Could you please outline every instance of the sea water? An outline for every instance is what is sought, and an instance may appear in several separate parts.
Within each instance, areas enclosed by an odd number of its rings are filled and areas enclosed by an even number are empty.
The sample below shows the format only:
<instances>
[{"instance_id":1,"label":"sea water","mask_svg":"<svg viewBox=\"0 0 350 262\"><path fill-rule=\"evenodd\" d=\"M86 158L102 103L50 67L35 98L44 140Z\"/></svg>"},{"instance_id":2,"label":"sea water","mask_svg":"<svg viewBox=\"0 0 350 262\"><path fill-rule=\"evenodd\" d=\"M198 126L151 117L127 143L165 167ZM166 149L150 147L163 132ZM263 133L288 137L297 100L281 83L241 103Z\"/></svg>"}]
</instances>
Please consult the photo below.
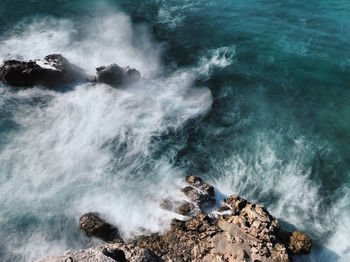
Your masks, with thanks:
<instances>
[{"instance_id":1,"label":"sea water","mask_svg":"<svg viewBox=\"0 0 350 262\"><path fill-rule=\"evenodd\" d=\"M172 218L180 216L161 209L158 204L164 197L183 198L179 191L187 174L196 174L214 185L220 197L236 194L263 205L279 220L285 229L302 231L311 235L315 242L310 256L298 257L295 261L350 261L350 47L350 2L345 0L277 1L210 1L204 0L88 1L1 0L0 5L0 63L9 59L36 59L52 53L60 53L92 75L96 67L113 63L136 68L141 71L143 78L139 83L117 89L103 84L80 83L51 91L39 85L29 89L15 89L0 82L0 261L25 261L70 250L87 248L95 245L100 241L88 238L78 230L78 219L82 214L91 211L98 212L118 227L124 239L132 239L143 230L165 233Z\"/></svg>"}]
</instances>

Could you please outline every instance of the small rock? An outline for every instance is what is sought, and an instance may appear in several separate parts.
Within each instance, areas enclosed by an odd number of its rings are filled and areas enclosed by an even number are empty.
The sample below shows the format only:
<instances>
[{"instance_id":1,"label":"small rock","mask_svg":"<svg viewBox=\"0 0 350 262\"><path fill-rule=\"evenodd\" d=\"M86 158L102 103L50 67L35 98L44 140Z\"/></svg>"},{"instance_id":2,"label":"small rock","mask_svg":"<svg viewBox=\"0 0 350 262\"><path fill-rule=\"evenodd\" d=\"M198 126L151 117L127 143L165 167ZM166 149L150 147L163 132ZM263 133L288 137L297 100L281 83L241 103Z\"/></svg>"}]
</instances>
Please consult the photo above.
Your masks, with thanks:
<instances>
[{"instance_id":1,"label":"small rock","mask_svg":"<svg viewBox=\"0 0 350 262\"><path fill-rule=\"evenodd\" d=\"M112 85L120 84L123 82L124 70L124 69L116 64L112 64L106 67L104 66L97 68L96 69L97 73L96 80L98 82L104 83Z\"/></svg>"},{"instance_id":2,"label":"small rock","mask_svg":"<svg viewBox=\"0 0 350 262\"><path fill-rule=\"evenodd\" d=\"M88 236L94 236L102 239L106 241L112 240L118 237L118 232L117 228L105 221L100 218L97 213L87 213L80 217L79 222L80 229L84 231Z\"/></svg>"},{"instance_id":3,"label":"small rock","mask_svg":"<svg viewBox=\"0 0 350 262\"><path fill-rule=\"evenodd\" d=\"M129 83L137 81L141 78L141 75L139 71L128 67L124 68L114 63L108 66L103 66L96 68L97 74L94 81L111 85L119 85L123 83Z\"/></svg>"},{"instance_id":4,"label":"small rock","mask_svg":"<svg viewBox=\"0 0 350 262\"><path fill-rule=\"evenodd\" d=\"M112 258L113 259L118 262L127 262L124 251L123 251L119 249L114 249L110 250L107 248L106 248L102 250L102 253L107 256Z\"/></svg>"},{"instance_id":5,"label":"small rock","mask_svg":"<svg viewBox=\"0 0 350 262\"><path fill-rule=\"evenodd\" d=\"M290 237L289 243L288 247L292 254L296 255L309 254L311 250L312 245L312 241L311 237L304 233L295 231L292 234Z\"/></svg>"},{"instance_id":6,"label":"small rock","mask_svg":"<svg viewBox=\"0 0 350 262\"><path fill-rule=\"evenodd\" d=\"M170 211L174 209L174 206L172 201L168 199L164 199L162 200L161 200L160 204L159 204L161 208L165 209Z\"/></svg>"},{"instance_id":7,"label":"small rock","mask_svg":"<svg viewBox=\"0 0 350 262\"><path fill-rule=\"evenodd\" d=\"M126 70L127 82L135 82L140 80L141 79L141 75L139 71L135 69L127 67Z\"/></svg>"},{"instance_id":8,"label":"small rock","mask_svg":"<svg viewBox=\"0 0 350 262\"><path fill-rule=\"evenodd\" d=\"M178 209L178 213L182 215L187 215L191 213L191 212L195 207L192 203L186 202L185 202L181 204Z\"/></svg>"}]
</instances>

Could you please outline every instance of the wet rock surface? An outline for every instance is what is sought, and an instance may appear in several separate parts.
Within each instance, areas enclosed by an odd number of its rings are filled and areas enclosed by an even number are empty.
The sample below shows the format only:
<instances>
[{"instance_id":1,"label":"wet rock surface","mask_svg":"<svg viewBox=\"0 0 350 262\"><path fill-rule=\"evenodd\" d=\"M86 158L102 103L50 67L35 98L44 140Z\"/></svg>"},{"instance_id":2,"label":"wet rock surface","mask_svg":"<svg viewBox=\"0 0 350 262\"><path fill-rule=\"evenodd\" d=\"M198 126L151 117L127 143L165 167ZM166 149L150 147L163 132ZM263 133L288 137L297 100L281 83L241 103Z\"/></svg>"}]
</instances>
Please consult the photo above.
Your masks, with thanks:
<instances>
[{"instance_id":1,"label":"wet rock surface","mask_svg":"<svg viewBox=\"0 0 350 262\"><path fill-rule=\"evenodd\" d=\"M6 61L4 63L0 68L0 80L9 85L16 86L21 86L28 87L36 84L49 85L63 84L78 81L84 78L83 70L72 64L60 54L47 55L44 59L39 59L27 62L25 61L12 60Z\"/></svg>"},{"instance_id":2,"label":"wet rock surface","mask_svg":"<svg viewBox=\"0 0 350 262\"><path fill-rule=\"evenodd\" d=\"M292 261L292 256L296 254L309 254L312 244L312 239L307 235L300 232L291 233L281 230L278 222L266 209L259 205L250 203L246 200L236 195L232 195L224 201L222 206L217 211L210 214L199 213L185 220L173 219L168 232L164 235L152 234L141 236L127 243L118 238L111 242L103 244L98 247L81 251L67 253L63 255L39 260L40 262L55 261L65 261L68 257L75 261L174 261L243 262L285 262ZM188 196L189 201L174 204L171 200L164 200L163 204L169 211L183 213L188 216L195 208L202 210L199 206L208 200L212 201L215 196L214 188L197 177L189 176L185 180L191 189L186 189L184 193Z\"/></svg>"},{"instance_id":3,"label":"wet rock surface","mask_svg":"<svg viewBox=\"0 0 350 262\"><path fill-rule=\"evenodd\" d=\"M97 73L95 79L94 77L94 81L111 85L119 85L123 83L130 83L138 81L141 77L141 75L139 71L128 67L124 68L116 64L112 64L108 66L103 66L96 68Z\"/></svg>"},{"instance_id":4,"label":"wet rock surface","mask_svg":"<svg viewBox=\"0 0 350 262\"><path fill-rule=\"evenodd\" d=\"M88 81L93 82L104 83L112 86L116 86L135 82L141 79L141 75L138 70L128 67L121 67L115 63L108 66L102 66L96 69L96 76L89 76L79 67L71 63L64 57L60 54L51 54L42 59L30 60L31 61L8 60L0 67L0 80L9 85L19 87L30 87L38 84L48 87L56 87L57 85L73 83L79 81L86 82Z\"/></svg>"},{"instance_id":5,"label":"wet rock surface","mask_svg":"<svg viewBox=\"0 0 350 262\"><path fill-rule=\"evenodd\" d=\"M80 229L86 233L86 235L90 236L94 236L102 239L108 241L108 240L112 240L118 237L118 232L117 228L100 218L98 213L87 213L80 217L79 221L79 225Z\"/></svg>"}]
</instances>

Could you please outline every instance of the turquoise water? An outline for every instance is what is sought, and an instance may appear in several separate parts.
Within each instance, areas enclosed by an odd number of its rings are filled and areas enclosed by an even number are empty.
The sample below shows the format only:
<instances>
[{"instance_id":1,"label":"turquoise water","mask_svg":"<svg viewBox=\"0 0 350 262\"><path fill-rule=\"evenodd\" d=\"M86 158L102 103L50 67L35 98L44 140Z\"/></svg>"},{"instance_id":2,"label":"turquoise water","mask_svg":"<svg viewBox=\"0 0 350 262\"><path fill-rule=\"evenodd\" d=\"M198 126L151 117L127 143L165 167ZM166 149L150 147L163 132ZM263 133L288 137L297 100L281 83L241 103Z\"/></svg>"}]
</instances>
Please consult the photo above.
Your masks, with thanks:
<instances>
[{"instance_id":1,"label":"turquoise water","mask_svg":"<svg viewBox=\"0 0 350 262\"><path fill-rule=\"evenodd\" d=\"M0 261L24 261L70 249L84 248L97 244L79 232L77 221L81 214L88 211L98 211L118 226L126 238L133 237L140 226L152 231L165 231L173 215L159 209L158 202L165 196L182 197L176 194L184 175L193 173L201 176L214 185L224 196L235 193L262 204L288 228L305 231L316 241L311 256L297 258L296 261L350 261L350 248L348 237L350 233L350 45L350 1L340 1L193 1L18 1L0 1L0 61L12 58L31 59L58 52L92 73L95 67L115 62L136 67L142 72L145 80L127 89L116 90L104 85L95 86L84 84L66 88L66 92L49 91L40 87L19 91L0 83Z\"/></svg>"}]
</instances>

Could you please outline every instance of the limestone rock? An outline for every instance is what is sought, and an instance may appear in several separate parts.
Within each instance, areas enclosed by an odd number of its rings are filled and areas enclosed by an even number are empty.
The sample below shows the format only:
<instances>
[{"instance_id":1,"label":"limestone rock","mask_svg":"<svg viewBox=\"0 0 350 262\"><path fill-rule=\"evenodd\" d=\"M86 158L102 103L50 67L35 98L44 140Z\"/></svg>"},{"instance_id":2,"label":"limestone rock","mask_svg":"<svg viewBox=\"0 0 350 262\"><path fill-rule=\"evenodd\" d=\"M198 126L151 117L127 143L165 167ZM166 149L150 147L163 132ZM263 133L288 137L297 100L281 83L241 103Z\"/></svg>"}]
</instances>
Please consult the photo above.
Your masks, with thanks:
<instances>
[{"instance_id":1,"label":"limestone rock","mask_svg":"<svg viewBox=\"0 0 350 262\"><path fill-rule=\"evenodd\" d=\"M162 235L156 233L139 236L127 243L120 239L115 239L113 243L106 243L97 248L75 252L71 252L59 257L64 259L68 257L74 261L121 261L167 261L175 262L179 261L210 262L292 262L292 255L309 253L313 242L310 237L300 232L289 233L281 230L278 222L266 209L259 205L250 203L237 195L233 195L225 200L221 209L226 214L216 216L202 213L191 217L186 220L173 219L168 232ZM192 202L184 202L180 205L171 200L162 201L162 206L174 211L178 208L178 212L187 213L191 209L191 205L199 205L206 201L215 200L214 188L197 177L190 176L185 179L189 185L184 192ZM92 232L102 224L101 228L105 224L89 213L83 223ZM56 256L49 260L43 260L39 262L58 261L65 260L55 260Z\"/></svg>"},{"instance_id":2,"label":"limestone rock","mask_svg":"<svg viewBox=\"0 0 350 262\"><path fill-rule=\"evenodd\" d=\"M290 251L291 251L293 255L302 255L309 254L311 250L312 245L312 241L311 237L304 233L295 231L292 234L290 237L289 243L288 247Z\"/></svg>"}]
</instances>

